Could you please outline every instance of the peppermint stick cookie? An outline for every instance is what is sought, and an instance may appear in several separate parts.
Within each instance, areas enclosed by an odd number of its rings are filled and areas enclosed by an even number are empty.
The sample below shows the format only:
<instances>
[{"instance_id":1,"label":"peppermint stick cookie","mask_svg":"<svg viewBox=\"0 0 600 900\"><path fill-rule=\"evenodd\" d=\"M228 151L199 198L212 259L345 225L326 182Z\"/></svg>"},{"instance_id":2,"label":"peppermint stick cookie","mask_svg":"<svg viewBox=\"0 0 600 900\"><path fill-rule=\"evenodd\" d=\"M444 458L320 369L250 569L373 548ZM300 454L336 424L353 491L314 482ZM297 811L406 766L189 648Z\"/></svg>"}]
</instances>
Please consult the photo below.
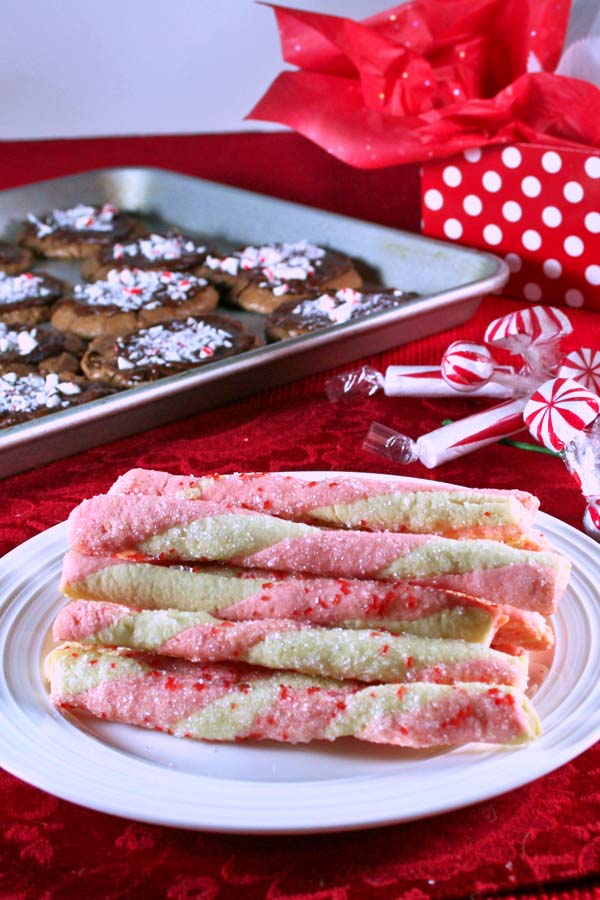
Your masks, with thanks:
<instances>
[{"instance_id":1,"label":"peppermint stick cookie","mask_svg":"<svg viewBox=\"0 0 600 900\"><path fill-rule=\"evenodd\" d=\"M488 645L493 641L533 650L553 646L553 633L540 613L487 603L461 593L395 581L385 582L344 578L334 579L210 566L165 566L111 557L90 557L70 550L63 561L61 590L70 598L114 602L149 609L176 609L186 611L205 611L226 620L237 621L287 618L314 625L350 628L383 628L393 633L408 633L426 637L459 639Z\"/></svg>"},{"instance_id":2,"label":"peppermint stick cookie","mask_svg":"<svg viewBox=\"0 0 600 900\"><path fill-rule=\"evenodd\" d=\"M361 740L417 748L460 745L470 741L518 744L529 742L540 734L540 723L527 697L515 687L473 683L443 685L423 683L361 686L355 682L343 682L286 672L269 673L239 664L198 664L123 651L89 648L79 644L65 644L51 652L45 660L45 675L50 684L50 698L57 707L84 711L99 718L151 728L182 737L217 741L270 740L297 743L353 736Z\"/></svg>"},{"instance_id":3,"label":"peppermint stick cookie","mask_svg":"<svg viewBox=\"0 0 600 900\"><path fill-rule=\"evenodd\" d=\"M131 269L110 272L105 280L86 285L78 285L71 296L64 298L56 307L52 315L52 323L59 330L72 332L84 338L92 338L108 335L123 335L144 327L148 327L177 318L183 319L212 310L218 302L218 293L205 279L185 273L165 271L160 272Z\"/></svg>"},{"instance_id":4,"label":"peppermint stick cookie","mask_svg":"<svg viewBox=\"0 0 600 900\"><path fill-rule=\"evenodd\" d=\"M422 584L457 590L501 604L509 599L512 605L548 614L553 612L565 588L571 568L567 560L553 552L523 550L489 540L456 540L430 535L328 530L206 501L118 494L97 496L80 504L69 516L69 547L90 555L116 555L169 562L226 562L251 568L268 569L328 576L392 580L402 579Z\"/></svg>"},{"instance_id":5,"label":"peppermint stick cookie","mask_svg":"<svg viewBox=\"0 0 600 900\"><path fill-rule=\"evenodd\" d=\"M38 255L52 258L75 259L82 259L97 253L101 248L139 233L144 230L140 222L133 217L123 213L115 206L107 203L100 207L82 204L66 209L56 209L40 214L31 213L23 224L18 241L22 245L32 250Z\"/></svg>"},{"instance_id":6,"label":"peppermint stick cookie","mask_svg":"<svg viewBox=\"0 0 600 900\"><path fill-rule=\"evenodd\" d=\"M206 613L171 610L135 610L123 605L76 600L61 610L54 623L53 634L56 640L125 647L135 650L201 662L240 661L271 669L285 669L342 680L350 679L368 682L399 683L419 681L449 684L458 681L514 685L524 690L527 685L527 654L513 656L460 640L440 640L374 631L316 627L285 619L232 622L219 620Z\"/></svg>"},{"instance_id":7,"label":"peppermint stick cookie","mask_svg":"<svg viewBox=\"0 0 600 900\"><path fill-rule=\"evenodd\" d=\"M255 510L295 521L365 530L440 534L449 537L489 538L519 545L526 543L540 502L533 495L522 491L481 490L425 484L421 481L400 481L346 477L313 481L276 473L216 475L203 477L170 475L164 472L133 468L116 480L109 493L143 494L156 496L165 495L189 499L201 499Z\"/></svg>"},{"instance_id":8,"label":"peppermint stick cookie","mask_svg":"<svg viewBox=\"0 0 600 900\"><path fill-rule=\"evenodd\" d=\"M362 279L349 258L335 251L316 246L303 240L291 243L276 243L259 246L248 246L223 257L209 255L198 272L227 290L226 298L235 305L258 313L270 313L282 302L290 298L299 299L311 294L314 290L361 287Z\"/></svg>"}]
</instances>

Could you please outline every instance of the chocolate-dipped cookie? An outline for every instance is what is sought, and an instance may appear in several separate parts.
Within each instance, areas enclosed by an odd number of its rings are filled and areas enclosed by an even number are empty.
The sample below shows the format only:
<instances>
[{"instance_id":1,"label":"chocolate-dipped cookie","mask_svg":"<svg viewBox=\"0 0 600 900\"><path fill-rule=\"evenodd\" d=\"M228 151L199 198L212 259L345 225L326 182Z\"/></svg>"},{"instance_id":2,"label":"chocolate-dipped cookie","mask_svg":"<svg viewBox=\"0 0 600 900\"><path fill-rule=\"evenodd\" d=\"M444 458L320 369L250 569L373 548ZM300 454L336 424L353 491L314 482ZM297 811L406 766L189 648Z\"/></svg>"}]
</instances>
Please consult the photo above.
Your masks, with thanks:
<instances>
[{"instance_id":1,"label":"chocolate-dipped cookie","mask_svg":"<svg viewBox=\"0 0 600 900\"><path fill-rule=\"evenodd\" d=\"M11 275L19 274L25 272L32 267L34 260L34 255L32 251L25 247L4 241L0 241L0 272Z\"/></svg>"},{"instance_id":2,"label":"chocolate-dipped cookie","mask_svg":"<svg viewBox=\"0 0 600 900\"><path fill-rule=\"evenodd\" d=\"M85 338L124 334L174 318L185 318L212 310L218 302L218 293L206 280L192 274L167 271L147 271L135 269L123 269L109 272L107 278L90 284L76 286L71 296L65 298L56 306L51 319L54 326L61 331L69 331Z\"/></svg>"},{"instance_id":3,"label":"chocolate-dipped cookie","mask_svg":"<svg viewBox=\"0 0 600 900\"><path fill-rule=\"evenodd\" d=\"M93 340L82 360L82 368L88 379L97 379L121 387L130 387L194 368L238 354L257 346L259 340L238 322L226 316L206 315L171 320L118 337L106 336Z\"/></svg>"},{"instance_id":4,"label":"chocolate-dipped cookie","mask_svg":"<svg viewBox=\"0 0 600 900\"><path fill-rule=\"evenodd\" d=\"M4 428L88 402L114 392L113 388L105 384L90 382L70 373L52 373L44 376L24 366L18 364L11 370L0 375L0 428Z\"/></svg>"},{"instance_id":5,"label":"chocolate-dipped cookie","mask_svg":"<svg viewBox=\"0 0 600 900\"><path fill-rule=\"evenodd\" d=\"M144 231L142 224L132 216L124 213L111 204L105 204L101 207L80 204L74 207L66 209L54 209L48 212L38 214L30 213L27 220L23 223L18 240L20 244L34 251L38 255L51 258L80 259L88 257L117 241L126 240Z\"/></svg>"},{"instance_id":6,"label":"chocolate-dipped cookie","mask_svg":"<svg viewBox=\"0 0 600 900\"><path fill-rule=\"evenodd\" d=\"M70 287L60 279L42 272L33 273L29 272L17 275L10 275L0 272L0 321L12 325L22 324L30 326L49 319L54 305Z\"/></svg>"},{"instance_id":7,"label":"chocolate-dipped cookie","mask_svg":"<svg viewBox=\"0 0 600 900\"><path fill-rule=\"evenodd\" d=\"M84 278L88 280L98 280L104 278L112 269L133 268L152 270L187 271L203 266L208 251L207 247L191 238L171 229L164 233L153 233L140 236L129 242L118 242L108 247L103 248L83 262L81 271Z\"/></svg>"},{"instance_id":8,"label":"chocolate-dipped cookie","mask_svg":"<svg viewBox=\"0 0 600 900\"><path fill-rule=\"evenodd\" d=\"M376 291L360 291L350 288L344 288L337 291L315 292L309 297L284 301L278 308L271 313L266 322L266 335L271 342L297 336L333 325L348 322L372 313L393 309L410 299L417 297L417 293L398 290Z\"/></svg>"},{"instance_id":9,"label":"chocolate-dipped cookie","mask_svg":"<svg viewBox=\"0 0 600 900\"><path fill-rule=\"evenodd\" d=\"M306 241L291 243L276 243L259 246L248 246L224 257L208 256L202 270L207 277L226 290L225 298L235 305L254 312L269 313L287 299L300 299L315 290L362 286L362 279L350 258L335 251L316 246Z\"/></svg>"},{"instance_id":10,"label":"chocolate-dipped cookie","mask_svg":"<svg viewBox=\"0 0 600 900\"><path fill-rule=\"evenodd\" d=\"M62 334L49 325L35 326L31 327L23 325L11 326L0 321L0 372L11 371L16 364L32 367L43 373L68 371L75 372L79 369L79 360L85 348L84 342L74 335Z\"/></svg>"}]
</instances>

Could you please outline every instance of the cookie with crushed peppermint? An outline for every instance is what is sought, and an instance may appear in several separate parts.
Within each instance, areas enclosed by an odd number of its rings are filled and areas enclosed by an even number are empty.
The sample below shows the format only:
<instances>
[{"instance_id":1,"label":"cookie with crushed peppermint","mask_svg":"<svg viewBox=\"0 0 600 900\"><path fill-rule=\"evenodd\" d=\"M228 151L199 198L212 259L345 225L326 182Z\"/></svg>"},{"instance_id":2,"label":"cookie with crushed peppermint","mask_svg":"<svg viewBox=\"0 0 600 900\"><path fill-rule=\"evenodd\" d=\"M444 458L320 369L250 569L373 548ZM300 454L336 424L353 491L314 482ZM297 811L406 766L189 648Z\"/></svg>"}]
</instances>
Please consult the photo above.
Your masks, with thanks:
<instances>
[{"instance_id":1,"label":"cookie with crushed peppermint","mask_svg":"<svg viewBox=\"0 0 600 900\"><path fill-rule=\"evenodd\" d=\"M362 279L350 258L333 250L317 246L303 239L297 242L273 243L260 246L248 246L223 257L208 255L201 272L226 291L225 298L235 305L255 312L270 313L288 299L300 299L316 290L333 289L345 287L359 288L362 284Z\"/></svg>"},{"instance_id":2,"label":"cookie with crushed peppermint","mask_svg":"<svg viewBox=\"0 0 600 900\"><path fill-rule=\"evenodd\" d=\"M65 298L56 306L51 319L54 326L61 331L70 331L82 337L91 339L105 335L119 335L175 318L186 318L191 315L199 315L214 309L218 301L218 292L204 279L188 273L133 269L123 269L110 271L106 279L83 285L77 285L71 295Z\"/></svg>"},{"instance_id":3,"label":"cookie with crushed peppermint","mask_svg":"<svg viewBox=\"0 0 600 900\"><path fill-rule=\"evenodd\" d=\"M113 392L113 388L105 384L93 383L70 373L51 373L45 376L18 364L11 370L0 375L0 428L5 428L15 425L94 400Z\"/></svg>"},{"instance_id":4,"label":"cookie with crushed peppermint","mask_svg":"<svg viewBox=\"0 0 600 900\"><path fill-rule=\"evenodd\" d=\"M103 248L83 262L81 271L84 278L91 281L105 278L112 269L133 268L152 270L188 271L202 266L209 251L207 247L194 239L175 230L170 230L163 233L152 233L140 236L130 241L120 241L108 247Z\"/></svg>"},{"instance_id":5,"label":"cookie with crushed peppermint","mask_svg":"<svg viewBox=\"0 0 600 900\"><path fill-rule=\"evenodd\" d=\"M16 364L34 367L43 374L66 371L75 372L79 369L79 360L84 350L84 342L75 336L61 333L48 325L30 327L23 325L13 326L0 322L0 372L11 371Z\"/></svg>"},{"instance_id":6,"label":"cookie with crushed peppermint","mask_svg":"<svg viewBox=\"0 0 600 900\"><path fill-rule=\"evenodd\" d=\"M10 275L21 274L31 268L34 262L34 255L32 251L27 248L5 241L0 241L0 271Z\"/></svg>"},{"instance_id":7,"label":"cookie with crushed peppermint","mask_svg":"<svg viewBox=\"0 0 600 900\"><path fill-rule=\"evenodd\" d=\"M173 320L135 331L122 337L106 336L93 340L82 360L82 369L90 380L99 380L124 388L151 381L191 369L238 354L253 348L259 344L259 340L240 323L226 316L206 315Z\"/></svg>"},{"instance_id":8,"label":"cookie with crushed peppermint","mask_svg":"<svg viewBox=\"0 0 600 900\"><path fill-rule=\"evenodd\" d=\"M114 205L106 203L100 207L82 204L66 209L55 209L39 214L30 213L21 228L18 240L19 244L34 251L37 255L50 258L77 259L87 258L117 241L127 240L144 231L144 226L134 217L121 211Z\"/></svg>"},{"instance_id":9,"label":"cookie with crushed peppermint","mask_svg":"<svg viewBox=\"0 0 600 900\"><path fill-rule=\"evenodd\" d=\"M391 310L418 296L416 293L399 290L361 291L350 288L343 288L337 291L313 292L312 296L283 302L267 319L266 332L269 340L275 341L294 337L330 326L348 322L376 312Z\"/></svg>"},{"instance_id":10,"label":"cookie with crushed peppermint","mask_svg":"<svg viewBox=\"0 0 600 900\"><path fill-rule=\"evenodd\" d=\"M12 325L22 324L31 326L48 320L55 304L70 287L67 283L55 277L42 272L27 272L16 275L9 275L0 271L0 322Z\"/></svg>"}]
</instances>

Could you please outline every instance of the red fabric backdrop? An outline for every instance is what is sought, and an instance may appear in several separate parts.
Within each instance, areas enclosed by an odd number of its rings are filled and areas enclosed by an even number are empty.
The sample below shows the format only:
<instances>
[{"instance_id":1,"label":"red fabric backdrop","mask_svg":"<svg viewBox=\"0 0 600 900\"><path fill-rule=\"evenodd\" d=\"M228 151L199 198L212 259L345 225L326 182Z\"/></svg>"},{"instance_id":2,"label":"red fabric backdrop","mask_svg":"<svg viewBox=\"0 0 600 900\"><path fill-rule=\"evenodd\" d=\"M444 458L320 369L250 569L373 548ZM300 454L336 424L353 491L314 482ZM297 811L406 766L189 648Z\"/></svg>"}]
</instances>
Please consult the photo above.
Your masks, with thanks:
<instances>
[{"instance_id":1,"label":"red fabric backdrop","mask_svg":"<svg viewBox=\"0 0 600 900\"><path fill-rule=\"evenodd\" d=\"M600 744L533 784L476 806L428 820L364 832L319 836L251 837L198 833L138 824L87 810L56 799L0 771L0 900L43 900L163 897L173 900L385 900L498 896L588 898L600 898ZM403 400L374 396L338 406L327 402L321 374L82 454L3 480L0 514L0 553L63 519L82 498L105 490L119 473L138 465L180 472L298 469L338 469L398 473L401 469L360 448L369 422L376 419L416 436L477 408L475 400ZM418 226L418 184L414 168L367 173L349 169L295 135L279 134L0 144L0 187L96 167L129 163L158 165L412 229ZM540 494L543 509L579 528L584 503L560 460L500 444L429 472L417 463L401 473L465 484L530 490ZM456 337L480 339L488 321L523 304L487 297L473 319L464 326L369 359L379 369L393 362L438 363L442 350ZM600 315L577 310L571 314L576 331L568 346L600 346Z\"/></svg>"}]
</instances>

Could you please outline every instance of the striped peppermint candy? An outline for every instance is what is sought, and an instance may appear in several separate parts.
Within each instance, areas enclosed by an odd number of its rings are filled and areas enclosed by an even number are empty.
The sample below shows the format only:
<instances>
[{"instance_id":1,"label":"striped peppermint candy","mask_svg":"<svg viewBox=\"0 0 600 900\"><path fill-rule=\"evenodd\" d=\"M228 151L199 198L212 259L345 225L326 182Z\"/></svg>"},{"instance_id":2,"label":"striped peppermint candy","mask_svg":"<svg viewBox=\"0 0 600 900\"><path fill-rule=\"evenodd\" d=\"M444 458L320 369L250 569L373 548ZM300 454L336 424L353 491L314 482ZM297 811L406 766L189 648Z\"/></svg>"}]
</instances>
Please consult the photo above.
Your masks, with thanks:
<instances>
[{"instance_id":1,"label":"striped peppermint candy","mask_svg":"<svg viewBox=\"0 0 600 900\"><path fill-rule=\"evenodd\" d=\"M514 352L519 352L525 347L538 343L545 343L571 333L573 329L570 321L565 313L557 308L539 305L519 310L497 319L490 323L485 333L484 339L486 343L501 347Z\"/></svg>"},{"instance_id":2,"label":"striped peppermint candy","mask_svg":"<svg viewBox=\"0 0 600 900\"><path fill-rule=\"evenodd\" d=\"M600 409L600 398L570 378L554 378L543 383L534 393L526 404L523 415L524 420L532 435L541 443L549 449L559 451L599 415Z\"/></svg>"},{"instance_id":3,"label":"striped peppermint candy","mask_svg":"<svg viewBox=\"0 0 600 900\"><path fill-rule=\"evenodd\" d=\"M600 395L600 351L589 348L581 348L567 354L557 372L558 377L571 378L592 392Z\"/></svg>"},{"instance_id":4,"label":"striped peppermint candy","mask_svg":"<svg viewBox=\"0 0 600 900\"><path fill-rule=\"evenodd\" d=\"M584 514L583 523L585 532L595 540L600 541L600 497L596 497L589 501Z\"/></svg>"},{"instance_id":5,"label":"striped peppermint candy","mask_svg":"<svg viewBox=\"0 0 600 900\"><path fill-rule=\"evenodd\" d=\"M465 392L473 392L489 381L493 374L495 365L489 350L482 345L471 342L455 341L448 347L442 358L441 365L441 374L446 383L456 391Z\"/></svg>"}]
</instances>

